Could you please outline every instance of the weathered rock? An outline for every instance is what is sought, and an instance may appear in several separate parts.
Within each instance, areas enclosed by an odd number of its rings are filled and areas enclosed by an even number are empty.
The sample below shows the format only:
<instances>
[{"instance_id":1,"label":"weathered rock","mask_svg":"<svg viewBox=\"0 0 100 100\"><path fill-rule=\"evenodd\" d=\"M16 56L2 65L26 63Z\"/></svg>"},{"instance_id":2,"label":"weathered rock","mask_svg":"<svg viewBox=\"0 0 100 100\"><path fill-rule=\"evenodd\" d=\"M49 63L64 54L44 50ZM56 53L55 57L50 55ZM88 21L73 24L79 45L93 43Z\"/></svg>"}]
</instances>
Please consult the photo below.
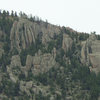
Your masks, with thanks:
<instances>
[{"instance_id":1,"label":"weathered rock","mask_svg":"<svg viewBox=\"0 0 100 100\"><path fill-rule=\"evenodd\" d=\"M33 87L28 85L30 85L30 82L28 82L20 81L20 89L23 93L24 92L29 96L31 96L30 89ZM27 84L27 85L26 86L26 84ZM32 85L32 84L31 83L31 85Z\"/></svg>"},{"instance_id":2,"label":"weathered rock","mask_svg":"<svg viewBox=\"0 0 100 100\"><path fill-rule=\"evenodd\" d=\"M12 67L21 66L21 62L20 57L19 55L14 55L13 57L12 55L11 62L10 66Z\"/></svg>"},{"instance_id":3,"label":"weathered rock","mask_svg":"<svg viewBox=\"0 0 100 100\"><path fill-rule=\"evenodd\" d=\"M34 54L36 55L34 56L33 57L28 55L27 57L26 64L26 70L29 70L31 68L33 74L37 74L45 72L49 71L48 70L56 65L56 61L55 60L54 55L48 53L44 54L42 54L38 52L39 53Z\"/></svg>"},{"instance_id":4,"label":"weathered rock","mask_svg":"<svg viewBox=\"0 0 100 100\"><path fill-rule=\"evenodd\" d=\"M33 30L34 30L35 26L34 28L35 25L29 21L25 19L21 19L23 18L19 19L19 21L15 21L11 30L10 38L11 42L11 45L12 49L15 47L20 50L22 47L24 49L28 47L30 44L35 42L35 39L36 35ZM38 33L38 32L36 29L37 33Z\"/></svg>"},{"instance_id":5,"label":"weathered rock","mask_svg":"<svg viewBox=\"0 0 100 100\"><path fill-rule=\"evenodd\" d=\"M96 38L95 34L91 34L88 40L87 38L87 41L83 42L81 52L81 61L84 65L85 64L89 66L90 65L91 66L90 70L96 72L97 74L100 70L100 41L96 39Z\"/></svg>"},{"instance_id":6,"label":"weathered rock","mask_svg":"<svg viewBox=\"0 0 100 100\"><path fill-rule=\"evenodd\" d=\"M30 21L26 19L20 18L19 21L15 21L11 30L10 38L11 42L11 49L16 48L20 51L22 47L24 49L28 47L33 43L35 43L35 42L38 36L44 45L45 44L49 41L54 37L54 34L59 34L60 32L60 28L58 26L50 25L52 24L47 24L47 27L45 27L45 23L42 22L39 24L35 22L30 22Z\"/></svg>"},{"instance_id":7,"label":"weathered rock","mask_svg":"<svg viewBox=\"0 0 100 100\"><path fill-rule=\"evenodd\" d=\"M92 53L94 54L89 54L89 56L91 67L91 71L93 71L97 73L100 72L100 53L95 54L97 53Z\"/></svg>"},{"instance_id":8,"label":"weathered rock","mask_svg":"<svg viewBox=\"0 0 100 100\"><path fill-rule=\"evenodd\" d=\"M81 56L81 62L84 64L89 65L88 59L87 58L88 56L87 55L89 51L88 52L88 48L86 44L86 41L85 41L83 42L82 43Z\"/></svg>"},{"instance_id":9,"label":"weathered rock","mask_svg":"<svg viewBox=\"0 0 100 100\"><path fill-rule=\"evenodd\" d=\"M10 77L10 78L13 82L17 82L18 78L18 75L22 72L20 71L21 65L21 63L19 55L14 55L16 56L12 56L11 63L11 64L7 66L7 71Z\"/></svg>"},{"instance_id":10,"label":"weathered rock","mask_svg":"<svg viewBox=\"0 0 100 100\"><path fill-rule=\"evenodd\" d=\"M52 53L54 60L56 57L57 52L56 48L53 48Z\"/></svg>"},{"instance_id":11,"label":"weathered rock","mask_svg":"<svg viewBox=\"0 0 100 100\"><path fill-rule=\"evenodd\" d=\"M56 33L56 35L60 34L60 27L54 25L48 24L47 27L48 28L44 27L44 24L42 24L41 29L43 34L42 39L42 43L45 44L51 40L54 36Z\"/></svg>"},{"instance_id":12,"label":"weathered rock","mask_svg":"<svg viewBox=\"0 0 100 100\"><path fill-rule=\"evenodd\" d=\"M47 92L49 88L48 86L40 86L42 85L37 86L34 82L35 81L24 82L26 81L20 81L20 88L21 92L24 92L29 96L33 95L32 94L30 91L30 89L33 93L34 91L34 94L39 94L40 91L45 97L48 93Z\"/></svg>"},{"instance_id":13,"label":"weathered rock","mask_svg":"<svg viewBox=\"0 0 100 100\"><path fill-rule=\"evenodd\" d=\"M12 68L9 66L7 66L7 71L9 75L11 80L16 83L18 79L18 77L16 77L14 71L13 73L13 68Z\"/></svg>"},{"instance_id":14,"label":"weathered rock","mask_svg":"<svg viewBox=\"0 0 100 100\"><path fill-rule=\"evenodd\" d=\"M73 42L71 38L66 34L63 34L63 38L62 47L64 50L66 52L71 49L72 43Z\"/></svg>"},{"instance_id":15,"label":"weathered rock","mask_svg":"<svg viewBox=\"0 0 100 100\"><path fill-rule=\"evenodd\" d=\"M20 57L21 56L17 55L12 56L11 60L11 64L7 66L7 72L9 73L10 79L14 82L16 82L18 80L18 76L22 73L25 74L26 77L28 77L28 72L31 70L34 75L36 75L40 73L46 72L51 68L56 66L56 62L55 60L56 54L56 50L54 49L52 53L53 54L48 53L44 54L43 55L39 49L38 53L34 54L36 55L34 56L27 55L26 64L27 65L23 66L22 67Z\"/></svg>"},{"instance_id":16,"label":"weathered rock","mask_svg":"<svg viewBox=\"0 0 100 100\"><path fill-rule=\"evenodd\" d=\"M28 70L32 67L33 61L33 57L29 55L27 55L26 63L27 69Z\"/></svg>"},{"instance_id":17,"label":"weathered rock","mask_svg":"<svg viewBox=\"0 0 100 100\"><path fill-rule=\"evenodd\" d=\"M34 67L32 68L32 72L36 74L40 73L41 71L41 73L46 72L51 68L55 66L56 64L56 62L52 55L48 53L49 54L39 55L38 54L33 57L33 63Z\"/></svg>"}]
</instances>

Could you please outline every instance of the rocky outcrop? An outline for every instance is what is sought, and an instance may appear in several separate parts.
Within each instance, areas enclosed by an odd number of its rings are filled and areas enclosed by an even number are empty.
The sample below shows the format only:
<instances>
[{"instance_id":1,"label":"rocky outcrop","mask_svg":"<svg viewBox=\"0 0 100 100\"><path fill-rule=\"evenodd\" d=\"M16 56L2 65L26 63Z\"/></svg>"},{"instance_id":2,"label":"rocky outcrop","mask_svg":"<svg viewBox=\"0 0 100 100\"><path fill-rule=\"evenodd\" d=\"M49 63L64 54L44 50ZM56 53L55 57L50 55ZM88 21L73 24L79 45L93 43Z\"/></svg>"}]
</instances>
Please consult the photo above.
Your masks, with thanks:
<instances>
[{"instance_id":1,"label":"rocky outcrop","mask_svg":"<svg viewBox=\"0 0 100 100\"><path fill-rule=\"evenodd\" d=\"M45 44L49 41L54 37L54 34L59 34L60 32L60 27L56 26L46 23L40 22L39 24L35 22L32 22L27 19L20 18L19 21L15 21L11 30L10 38L11 42L11 49L16 48L20 51L22 48L24 49L28 47L33 43L35 43L36 39L38 38L43 42L41 43Z\"/></svg>"},{"instance_id":2,"label":"rocky outcrop","mask_svg":"<svg viewBox=\"0 0 100 100\"><path fill-rule=\"evenodd\" d=\"M33 65L33 57L29 55L27 55L26 63L27 69L28 71Z\"/></svg>"},{"instance_id":3,"label":"rocky outcrop","mask_svg":"<svg viewBox=\"0 0 100 100\"><path fill-rule=\"evenodd\" d=\"M15 21L11 30L10 38L11 42L11 49L16 48L19 50L22 48L24 49L28 47L30 45L32 45L30 44L35 42L35 39L38 33L39 33L38 29L39 31L39 27L35 28L35 24L34 24L29 21L25 19L21 19L23 18L19 19L19 21ZM35 29L36 32L34 32Z\"/></svg>"},{"instance_id":4,"label":"rocky outcrop","mask_svg":"<svg viewBox=\"0 0 100 100\"><path fill-rule=\"evenodd\" d=\"M48 23L47 28L43 27L44 25L43 23L41 27L41 31L43 34L42 39L42 43L45 44L51 40L54 36L56 33L56 35L60 34L60 27L53 25L49 24Z\"/></svg>"},{"instance_id":5,"label":"rocky outcrop","mask_svg":"<svg viewBox=\"0 0 100 100\"><path fill-rule=\"evenodd\" d=\"M51 93L47 90L49 90L49 86L45 86L41 85L41 84L37 86L35 82L33 81L26 82L24 81L20 81L20 88L21 92L23 92L27 94L28 96L32 97L32 95L35 95L39 94L41 92L43 96L46 96ZM30 91L31 89L31 93ZM34 94L32 94L32 93L33 93ZM32 98L32 100L33 100L33 99Z\"/></svg>"},{"instance_id":6,"label":"rocky outcrop","mask_svg":"<svg viewBox=\"0 0 100 100\"><path fill-rule=\"evenodd\" d=\"M72 40L69 36L70 35L64 34L63 33L63 38L62 47L64 50L66 52L71 49L73 41Z\"/></svg>"},{"instance_id":7,"label":"rocky outcrop","mask_svg":"<svg viewBox=\"0 0 100 100\"><path fill-rule=\"evenodd\" d=\"M10 78L13 82L17 82L19 74L21 73L21 65L20 56L18 55L14 55L16 56L12 56L11 63L11 64L7 66L7 71L10 77Z\"/></svg>"},{"instance_id":8,"label":"rocky outcrop","mask_svg":"<svg viewBox=\"0 0 100 100\"><path fill-rule=\"evenodd\" d=\"M20 88L21 92L25 92L28 96L31 96L30 89L32 89L33 85L33 82L32 81L28 82L20 81Z\"/></svg>"},{"instance_id":9,"label":"rocky outcrop","mask_svg":"<svg viewBox=\"0 0 100 100\"><path fill-rule=\"evenodd\" d=\"M21 66L21 62L20 57L19 55L14 55L16 56L12 56L11 63L11 65L9 66L14 67L19 66L20 67Z\"/></svg>"},{"instance_id":10,"label":"rocky outcrop","mask_svg":"<svg viewBox=\"0 0 100 100\"><path fill-rule=\"evenodd\" d=\"M74 30L68 27L62 27L50 24L41 20L37 17L28 16L24 13L20 12L20 18L15 11L15 13L12 11L10 15L8 11L6 14L6 11L1 11L0 14L0 49L0 100L27 100L59 100L89 100L92 98L97 98L98 94L97 92L99 87L99 76L95 80L94 78L94 74L92 73L88 73L88 68L79 68L85 65L84 64L89 68L90 68L90 71L94 71L96 73L100 72L100 35L91 34L89 38L89 34L81 32L74 31ZM83 86L83 81L86 82L86 86ZM86 75L89 76L86 79ZM90 87L90 89L87 89L87 87ZM92 87L96 87L97 88L92 88ZM84 75L86 72L87 74L85 75ZM90 93L93 92L92 94Z\"/></svg>"},{"instance_id":11,"label":"rocky outcrop","mask_svg":"<svg viewBox=\"0 0 100 100\"><path fill-rule=\"evenodd\" d=\"M56 62L54 57L55 56L49 53L41 54L40 50L39 52L34 55L36 56L31 57L33 56L28 55L26 61L26 69L29 70L31 68L33 74L37 74L41 73L46 72L51 68L56 66Z\"/></svg>"},{"instance_id":12,"label":"rocky outcrop","mask_svg":"<svg viewBox=\"0 0 100 100\"><path fill-rule=\"evenodd\" d=\"M28 72L31 71L33 71L31 72L35 75L39 75L37 74L46 72L51 68L56 66L57 64L55 60L56 55L56 51L54 47L54 51L53 49L52 54L48 53L42 54L40 50L38 51L39 52L34 55L36 56L27 55L26 61L26 65L24 66L21 65L21 62L20 57L21 56L17 55L12 56L10 65L7 66L7 71L9 75L11 80L14 82L16 82L18 78L19 74L23 73L23 75L24 73L26 77L28 76Z\"/></svg>"},{"instance_id":13,"label":"rocky outcrop","mask_svg":"<svg viewBox=\"0 0 100 100\"><path fill-rule=\"evenodd\" d=\"M87 65L92 67L89 68L91 69L89 70L96 72L97 74L100 70L100 41L96 39L96 38L95 34L91 34L89 38L90 39L86 39L88 40L82 43L81 56L81 61L82 63Z\"/></svg>"}]
</instances>

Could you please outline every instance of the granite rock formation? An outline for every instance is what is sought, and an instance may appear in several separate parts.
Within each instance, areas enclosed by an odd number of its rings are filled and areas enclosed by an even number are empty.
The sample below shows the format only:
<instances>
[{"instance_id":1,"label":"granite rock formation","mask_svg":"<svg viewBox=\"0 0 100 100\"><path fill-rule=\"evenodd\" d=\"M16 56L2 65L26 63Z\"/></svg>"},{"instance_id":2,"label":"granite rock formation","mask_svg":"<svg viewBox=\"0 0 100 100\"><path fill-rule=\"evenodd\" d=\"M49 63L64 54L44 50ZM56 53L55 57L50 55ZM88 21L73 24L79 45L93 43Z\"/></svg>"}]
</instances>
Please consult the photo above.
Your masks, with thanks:
<instances>
[{"instance_id":1,"label":"granite rock formation","mask_svg":"<svg viewBox=\"0 0 100 100\"><path fill-rule=\"evenodd\" d=\"M96 72L96 73L100 72L100 40L97 40L96 35L95 34L91 34L88 40L87 38L87 41L83 42L82 46L81 55L81 59L82 63L86 64L86 65L90 66L90 70Z\"/></svg>"}]
</instances>

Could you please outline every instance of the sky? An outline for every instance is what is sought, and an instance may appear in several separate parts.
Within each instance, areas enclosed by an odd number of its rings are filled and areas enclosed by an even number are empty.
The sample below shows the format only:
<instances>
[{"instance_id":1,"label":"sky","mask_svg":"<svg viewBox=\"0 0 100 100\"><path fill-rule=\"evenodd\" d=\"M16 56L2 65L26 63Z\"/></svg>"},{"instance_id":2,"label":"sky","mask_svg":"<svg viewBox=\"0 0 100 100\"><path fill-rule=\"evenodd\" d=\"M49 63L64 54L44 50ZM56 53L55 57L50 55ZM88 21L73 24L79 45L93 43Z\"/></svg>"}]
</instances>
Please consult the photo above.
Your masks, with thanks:
<instances>
[{"instance_id":1,"label":"sky","mask_svg":"<svg viewBox=\"0 0 100 100\"><path fill-rule=\"evenodd\" d=\"M100 34L100 0L0 0L0 9L11 11L12 10L17 11L19 13L20 11L24 12L29 15L30 14L32 14L34 16L38 16L44 20L46 20L46 19L52 24L68 27L72 28L77 31L81 32L85 32L90 33L94 31L96 31L97 34Z\"/></svg>"}]
</instances>

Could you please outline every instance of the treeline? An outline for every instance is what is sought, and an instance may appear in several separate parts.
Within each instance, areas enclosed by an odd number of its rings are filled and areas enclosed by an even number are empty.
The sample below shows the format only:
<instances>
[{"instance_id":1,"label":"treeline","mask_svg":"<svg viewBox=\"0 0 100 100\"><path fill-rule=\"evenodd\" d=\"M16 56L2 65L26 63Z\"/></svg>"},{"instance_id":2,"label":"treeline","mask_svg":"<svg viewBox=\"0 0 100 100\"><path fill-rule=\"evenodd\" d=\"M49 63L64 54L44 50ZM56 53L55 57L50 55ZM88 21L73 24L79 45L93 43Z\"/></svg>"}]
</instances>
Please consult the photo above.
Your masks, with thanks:
<instances>
[{"instance_id":1,"label":"treeline","mask_svg":"<svg viewBox=\"0 0 100 100\"><path fill-rule=\"evenodd\" d=\"M21 17L24 18L25 18L33 22L37 22L39 25L42 21L44 23L47 28L48 21L47 20L47 19L44 20L37 16L33 16L32 14L27 15L27 14L21 11L19 13L15 11L12 10L11 12L4 10L0 10L0 18L7 17L5 18L10 17L12 17L17 20Z\"/></svg>"},{"instance_id":2,"label":"treeline","mask_svg":"<svg viewBox=\"0 0 100 100\"><path fill-rule=\"evenodd\" d=\"M0 17L7 17L12 16L13 17L17 17L18 15L16 11L14 12L12 9L11 13L8 11L4 10L0 10Z\"/></svg>"}]
</instances>

